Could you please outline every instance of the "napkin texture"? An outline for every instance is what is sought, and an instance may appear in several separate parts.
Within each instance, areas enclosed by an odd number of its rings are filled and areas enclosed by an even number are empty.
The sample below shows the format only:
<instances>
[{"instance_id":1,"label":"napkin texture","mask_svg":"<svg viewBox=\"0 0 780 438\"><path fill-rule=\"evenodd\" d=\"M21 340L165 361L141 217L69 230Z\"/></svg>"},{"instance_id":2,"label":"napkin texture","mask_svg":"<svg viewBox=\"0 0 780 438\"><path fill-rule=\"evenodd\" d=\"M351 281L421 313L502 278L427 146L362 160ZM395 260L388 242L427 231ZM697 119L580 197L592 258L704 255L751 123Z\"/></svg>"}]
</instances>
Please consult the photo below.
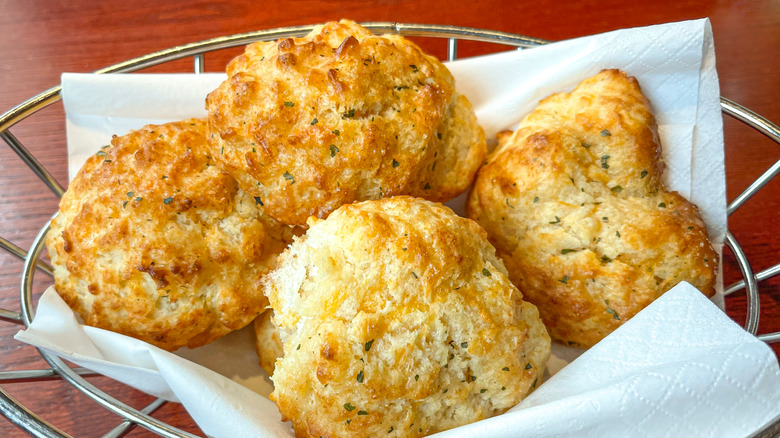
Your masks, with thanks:
<instances>
[{"instance_id":1,"label":"napkin texture","mask_svg":"<svg viewBox=\"0 0 780 438\"><path fill-rule=\"evenodd\" d=\"M764 344L742 330L697 291L685 283L672 290L585 354L578 350L556 345L549 369L554 376L509 413L443 433L442 436L644 436L737 436L753 431L780 413L780 373L774 353ZM637 77L656 114L667 169L665 183L699 205L715 246L721 248L726 228L726 211L722 124L712 34L707 19L618 31L527 49L448 63L460 91L470 98L489 140L500 130L511 129L548 94L572 90L577 83L604 68L619 68ZM213 437L251 436L292 437L292 431L266 396L272 389L254 354L251 327L200 348L169 353L134 339L82 325L51 287L41 298L32 326L15 337L152 394L183 403L204 432ZM64 74L62 96L65 104L71 179L88 156L110 141L110 137L144 125L205 116L204 97L224 79L224 74L180 75L104 75ZM462 213L462 197L449 204Z\"/></svg>"}]
</instances>

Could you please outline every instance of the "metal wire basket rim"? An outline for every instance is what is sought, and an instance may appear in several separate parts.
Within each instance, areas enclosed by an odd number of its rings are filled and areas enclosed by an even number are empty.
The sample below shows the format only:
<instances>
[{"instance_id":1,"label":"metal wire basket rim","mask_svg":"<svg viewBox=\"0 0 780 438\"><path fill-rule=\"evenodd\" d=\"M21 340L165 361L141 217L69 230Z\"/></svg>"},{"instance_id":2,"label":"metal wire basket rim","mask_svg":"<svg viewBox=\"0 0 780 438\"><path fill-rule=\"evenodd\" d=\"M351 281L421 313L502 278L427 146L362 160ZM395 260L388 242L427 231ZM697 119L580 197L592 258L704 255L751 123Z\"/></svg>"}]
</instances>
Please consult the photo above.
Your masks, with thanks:
<instances>
[{"instance_id":1,"label":"metal wire basket rim","mask_svg":"<svg viewBox=\"0 0 780 438\"><path fill-rule=\"evenodd\" d=\"M220 37L174 47L132 59L95 71L98 74L131 72L170 61L231 47L243 45L260 40L303 36L318 25L309 25L272 29ZM534 47L549 41L504 32L446 25L409 24L389 22L373 22L361 24L373 32L395 33L407 36L454 38L503 44L519 47ZM50 353L39 349L41 355L57 373L72 385L101 405L123 418L166 437L188 438L194 436L128 406L93 386L77 374L58 357ZM22 310L21 314L25 326L29 326L33 316L32 301L32 284L36 263L43 248L43 241L49 226L48 221L36 237L26 257L20 287ZM0 116L0 134L10 134L7 129L32 114L60 100L61 86L58 85L26 101ZM749 303L748 319L746 325L754 335L760 313L757 301L758 293L755 277L748 261L735 239L728 232L726 243L736 255L748 289ZM725 98L721 98L721 105L724 111L763 133L780 144L780 130L770 122L756 113ZM47 427L41 436L68 436L19 404L12 400L17 409L24 411ZM751 311L751 301L755 299L756 304ZM30 154L33 164L38 162Z\"/></svg>"}]
</instances>

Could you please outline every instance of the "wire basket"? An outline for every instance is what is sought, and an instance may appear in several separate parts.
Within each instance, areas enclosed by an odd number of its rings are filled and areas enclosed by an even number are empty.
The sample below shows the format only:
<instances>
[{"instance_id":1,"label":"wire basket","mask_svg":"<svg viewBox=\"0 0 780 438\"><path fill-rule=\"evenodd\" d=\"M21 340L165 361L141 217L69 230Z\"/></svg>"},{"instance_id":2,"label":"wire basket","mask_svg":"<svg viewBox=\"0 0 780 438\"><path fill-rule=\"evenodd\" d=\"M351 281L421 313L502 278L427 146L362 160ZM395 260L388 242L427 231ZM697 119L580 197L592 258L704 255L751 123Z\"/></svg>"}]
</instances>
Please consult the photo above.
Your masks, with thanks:
<instances>
[{"instance_id":1,"label":"wire basket","mask_svg":"<svg viewBox=\"0 0 780 438\"><path fill-rule=\"evenodd\" d=\"M88 370L70 366L53 354L38 349L39 354L50 365L48 369L0 372L0 383L33 382L54 377L64 380L104 408L125 419L104 437L120 437L135 427L140 426L164 437L195 437L150 415L167 401L159 398L141 410L130 407L86 381L82 376L94 374ZM129 60L95 71L99 74L131 72L180 59L193 57L195 74L204 72L204 54L257 41L304 36L315 26L297 26L225 36L175 47ZM441 25L404 24L380 22L362 24L373 33L391 33L414 37L425 37L445 39L447 43L447 58L451 61L457 58L458 40L465 40L499 44L519 48L527 48L545 44L545 40L496 31ZM29 326L34 314L32 286L36 269L51 276L53 270L40 256L44 248L43 241L50 226L46 223L35 238L29 252L0 236L0 247L24 261L23 271L19 281L20 289L20 312L0 308L0 321ZM61 86L56 86L28 100L0 116L0 136L28 167L60 198L65 190L9 130L13 125L60 100ZM755 274L747 257L732 234L727 231L725 242L732 252L744 279L723 290L727 294L743 289L747 290L747 315L744 328L756 336L760 316L758 284L780 273L780 264ZM18 402L0 386L0 412L14 424L33 436L42 437L65 437L69 436ZM754 112L726 98L721 98L722 111L765 135L780 145L780 128ZM779 160L728 205L727 214L731 214L780 172ZM753 436L776 436L780 431L780 417L777 417ZM764 342L780 342L780 332L757 336Z\"/></svg>"}]
</instances>

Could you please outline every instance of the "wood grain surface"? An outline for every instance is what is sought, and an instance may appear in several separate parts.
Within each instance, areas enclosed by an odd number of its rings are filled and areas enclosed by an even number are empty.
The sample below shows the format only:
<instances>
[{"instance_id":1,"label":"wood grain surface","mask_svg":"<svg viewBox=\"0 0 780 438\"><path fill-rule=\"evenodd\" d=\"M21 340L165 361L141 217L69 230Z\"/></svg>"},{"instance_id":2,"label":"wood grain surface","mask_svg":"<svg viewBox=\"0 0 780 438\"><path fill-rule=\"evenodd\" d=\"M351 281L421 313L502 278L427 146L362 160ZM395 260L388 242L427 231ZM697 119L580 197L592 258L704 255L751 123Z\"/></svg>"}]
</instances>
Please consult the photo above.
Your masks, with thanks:
<instances>
[{"instance_id":1,"label":"wood grain surface","mask_svg":"<svg viewBox=\"0 0 780 438\"><path fill-rule=\"evenodd\" d=\"M515 1L487 0L467 3L449 0L409 1L375 0L262 2L243 0L213 1L116 0L86 1L0 0L0 114L58 83L62 72L88 72L134 57L180 44L231 34L346 18L358 21L387 21L454 25L501 30L555 41L629 27L708 17L712 23L722 95L748 107L776 123L780 122L780 2L773 0L660 0L652 2L523 0ZM57 207L58 200L24 165L5 144L0 144L0 235L25 248ZM59 381L3 384L2 388L57 427L76 437L100 437L121 422L119 417L104 410L69 385ZM744 249L756 272L780 262L780 180L775 179L729 218L729 228ZM724 117L728 200L732 200L780 158L780 145L728 117ZM59 103L17 124L11 129L62 185L67 183L64 113ZM36 351L12 339L19 326L0 321L0 371L45 368ZM18 288L22 262L0 250L0 308L19 311ZM760 283L762 316L758 333L780 331L780 282L777 278ZM106 378L93 376L88 380L133 407L143 407L154 398ZM168 402L154 416L190 432L203 435L180 405ZM746 301L742 291L727 297L727 311L738 323L745 321ZM232 49L206 57L206 71L220 71L241 49ZM724 283L728 285L741 278L733 254L724 250ZM0 416L0 437L27 436ZM485 53L485 44L460 43L459 56ZM191 59L146 71L192 71ZM445 57L445 42L426 41L422 47L440 57ZM38 293L47 285L48 279L39 274L35 286ZM154 435L139 428L128 435L136 437Z\"/></svg>"}]
</instances>

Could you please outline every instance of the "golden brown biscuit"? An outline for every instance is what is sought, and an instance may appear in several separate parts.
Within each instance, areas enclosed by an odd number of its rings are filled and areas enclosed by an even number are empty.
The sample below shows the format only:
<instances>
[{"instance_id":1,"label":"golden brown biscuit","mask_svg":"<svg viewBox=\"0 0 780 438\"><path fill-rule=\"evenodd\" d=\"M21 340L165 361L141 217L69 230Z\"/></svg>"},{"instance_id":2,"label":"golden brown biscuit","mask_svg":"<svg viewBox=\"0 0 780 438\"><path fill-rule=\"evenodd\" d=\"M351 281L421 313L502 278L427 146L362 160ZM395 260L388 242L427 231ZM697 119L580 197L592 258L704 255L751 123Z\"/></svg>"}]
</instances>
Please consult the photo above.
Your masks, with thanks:
<instances>
[{"instance_id":1,"label":"golden brown biscuit","mask_svg":"<svg viewBox=\"0 0 780 438\"><path fill-rule=\"evenodd\" d=\"M272 379L276 387L271 396L300 437L339 436L422 436L502 413L525 397L540 381L550 350L550 340L534 306L522 300L522 294L512 285L484 232L475 222L457 216L444 206L417 198L403 196L342 206L325 220L310 219L308 232L279 257L279 267L266 277L264 284L284 346L284 357L277 361Z\"/></svg>"},{"instance_id":2,"label":"golden brown biscuit","mask_svg":"<svg viewBox=\"0 0 780 438\"><path fill-rule=\"evenodd\" d=\"M680 281L688 281L708 296L713 296L718 257L709 242L707 232L695 206L676 193L666 191L660 179L663 166L654 118L636 80L617 70L606 70L582 82L571 94L555 94L541 101L538 107L522 121L514 133L500 136L498 148L488 157L487 164L480 170L468 203L468 215L483 226L506 265L512 280L530 302L536 304L553 339L582 347L593 345Z\"/></svg>"},{"instance_id":3,"label":"golden brown biscuit","mask_svg":"<svg viewBox=\"0 0 780 438\"><path fill-rule=\"evenodd\" d=\"M276 360L283 356L283 346L280 339L279 332L272 320L273 312L274 311L270 310L263 313L254 320L254 327L256 335L256 349L258 356L260 366L267 372L269 376L273 375Z\"/></svg>"},{"instance_id":4,"label":"golden brown biscuit","mask_svg":"<svg viewBox=\"0 0 780 438\"><path fill-rule=\"evenodd\" d=\"M412 195L443 202L463 192L473 180L486 152L483 132L467 99L456 92L452 75L440 61L425 54L412 42L395 35L375 36L354 22L343 20L318 27L305 37L254 43L227 66L228 79L207 98L211 150L217 164L234 176L246 191L262 200L269 215L283 223L303 225L309 216L324 217L342 204L400 194Z\"/></svg>"},{"instance_id":5,"label":"golden brown biscuit","mask_svg":"<svg viewBox=\"0 0 780 438\"><path fill-rule=\"evenodd\" d=\"M150 125L115 139L88 160L70 185L60 204L59 212L52 222L46 242L55 272L55 289L86 324L126 334L168 350L199 346L246 325L265 309L267 302L259 287L261 277L267 272L286 241L291 241L290 228L275 223L258 209L255 199L239 189L235 180L215 166L207 151L205 137L205 121L193 119L164 125Z\"/></svg>"}]
</instances>

